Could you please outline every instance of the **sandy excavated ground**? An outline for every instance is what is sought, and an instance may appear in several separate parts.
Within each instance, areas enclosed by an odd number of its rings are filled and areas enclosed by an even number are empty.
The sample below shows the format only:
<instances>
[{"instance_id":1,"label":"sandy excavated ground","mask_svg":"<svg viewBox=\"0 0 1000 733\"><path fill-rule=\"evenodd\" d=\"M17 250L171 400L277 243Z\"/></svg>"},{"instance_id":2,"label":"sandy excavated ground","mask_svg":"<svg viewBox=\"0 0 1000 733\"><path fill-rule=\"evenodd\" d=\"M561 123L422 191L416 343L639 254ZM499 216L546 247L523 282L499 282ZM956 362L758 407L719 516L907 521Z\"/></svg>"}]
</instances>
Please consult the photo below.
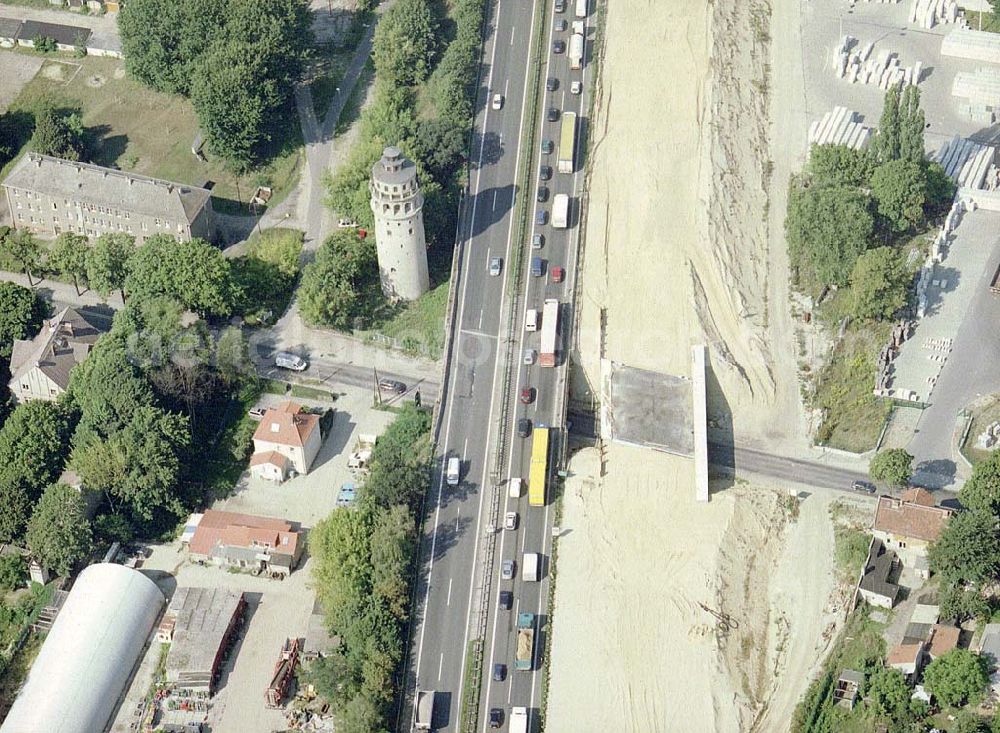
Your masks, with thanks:
<instances>
[{"instance_id":1,"label":"sandy excavated ground","mask_svg":"<svg viewBox=\"0 0 1000 733\"><path fill-rule=\"evenodd\" d=\"M679 0L668 4L620 0L607 5L604 52L588 155L590 172L574 398L589 400L588 385L599 384L601 356L638 367L687 376L692 343L710 345L709 416L745 444L799 447L803 442L784 252L768 203L771 171L769 133L788 129L787 114L772 128L768 116L769 7L766 0ZM572 458L563 504L559 545L547 731L576 731L584 720L589 730L652 731L784 731L829 641L841 607L832 565L833 532L824 494L813 494L799 501L799 517L791 519L787 496L765 487L715 485L710 505L694 503L693 465L687 460L621 445L607 445L602 476L599 451L587 448ZM726 630L706 608L733 619ZM795 0L777 0L787 15ZM793 54L793 44L784 43L777 51ZM782 149L781 170L791 162Z\"/></svg>"}]
</instances>

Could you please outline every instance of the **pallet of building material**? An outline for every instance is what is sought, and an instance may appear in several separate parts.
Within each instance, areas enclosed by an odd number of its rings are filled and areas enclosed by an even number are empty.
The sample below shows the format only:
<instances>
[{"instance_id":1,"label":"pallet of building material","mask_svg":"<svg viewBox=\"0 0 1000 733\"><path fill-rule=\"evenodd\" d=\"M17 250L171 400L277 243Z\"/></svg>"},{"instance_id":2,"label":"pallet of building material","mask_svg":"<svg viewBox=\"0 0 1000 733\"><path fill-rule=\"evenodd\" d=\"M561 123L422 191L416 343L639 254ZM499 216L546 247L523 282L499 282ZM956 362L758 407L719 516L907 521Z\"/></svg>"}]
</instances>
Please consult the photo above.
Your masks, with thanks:
<instances>
[{"instance_id":1,"label":"pallet of building material","mask_svg":"<svg viewBox=\"0 0 1000 733\"><path fill-rule=\"evenodd\" d=\"M941 55L1000 64L1000 34L966 28L957 28L950 32L942 39L941 50Z\"/></svg>"}]
</instances>

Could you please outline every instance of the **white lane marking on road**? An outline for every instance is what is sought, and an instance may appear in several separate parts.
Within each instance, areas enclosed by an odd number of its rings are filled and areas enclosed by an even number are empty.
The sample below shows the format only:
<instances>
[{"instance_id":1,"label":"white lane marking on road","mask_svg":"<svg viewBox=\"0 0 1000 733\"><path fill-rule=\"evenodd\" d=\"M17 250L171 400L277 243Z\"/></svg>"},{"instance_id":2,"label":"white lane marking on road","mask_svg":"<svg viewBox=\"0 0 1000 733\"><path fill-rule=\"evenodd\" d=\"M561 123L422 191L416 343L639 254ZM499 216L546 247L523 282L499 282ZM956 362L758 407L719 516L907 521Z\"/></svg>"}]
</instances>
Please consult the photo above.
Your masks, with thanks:
<instances>
[{"instance_id":1,"label":"white lane marking on road","mask_svg":"<svg viewBox=\"0 0 1000 733\"><path fill-rule=\"evenodd\" d=\"M448 590L446 604L448 607L450 604L452 589L453 578L449 578ZM457 525L457 521L456 524Z\"/></svg>"},{"instance_id":2,"label":"white lane marking on road","mask_svg":"<svg viewBox=\"0 0 1000 733\"><path fill-rule=\"evenodd\" d=\"M425 596L423 606L424 614L429 603L435 554L437 534L440 526L440 516L445 475L442 470L439 480L438 492L436 499L435 518L430 556L428 565ZM469 223L470 239L475 216L481 179L482 163L485 148L486 134L482 136L476 171L476 184L473 193L473 204ZM463 316L468 284L468 271L471 266L470 258L466 258L465 263L466 272L463 277L462 290L457 316L457 323L461 324ZM448 384L452 391L452 398L448 402L443 449L447 451L454 404L454 380ZM426 617L421 619L416 664L417 687L421 668L423 646L426 627ZM496 39L492 38L493 45L488 86L491 82L496 50ZM485 134L489 117L489 105L484 110L482 128ZM455 338L455 353L460 353L461 328ZM464 674L464 655L463 653L462 674ZM459 698L461 700L461 680ZM497 12L497 19L499 12L499 2Z\"/></svg>"},{"instance_id":3,"label":"white lane marking on road","mask_svg":"<svg viewBox=\"0 0 1000 733\"><path fill-rule=\"evenodd\" d=\"M482 325L484 317L485 310L485 306L481 307L479 319L477 328L482 329Z\"/></svg>"},{"instance_id":4,"label":"white lane marking on road","mask_svg":"<svg viewBox=\"0 0 1000 733\"><path fill-rule=\"evenodd\" d=\"M439 664L438 677L439 682L440 680L442 675L443 667L443 655L444 657L443 651L440 655Z\"/></svg>"},{"instance_id":5,"label":"white lane marking on road","mask_svg":"<svg viewBox=\"0 0 1000 733\"><path fill-rule=\"evenodd\" d=\"M475 329L467 329L461 329L461 333L475 336L479 338L494 340L497 338L495 335L486 333Z\"/></svg>"},{"instance_id":6,"label":"white lane marking on road","mask_svg":"<svg viewBox=\"0 0 1000 733\"><path fill-rule=\"evenodd\" d=\"M463 452L462 456L463 460L465 460L468 452L468 437L466 437L466 438L463 445Z\"/></svg>"},{"instance_id":7,"label":"white lane marking on road","mask_svg":"<svg viewBox=\"0 0 1000 733\"><path fill-rule=\"evenodd\" d=\"M496 663L497 645L497 629L499 614L494 614L494 618L490 651L490 664L488 669L492 669L492 664ZM528 293L532 278L525 277L524 296L517 324L524 323L525 315L527 308ZM519 354L523 351L526 336L525 331L519 327L515 326L517 334L515 338L517 347L514 353ZM516 366L517 371L514 394L506 396L507 399L515 400L517 395L524 370ZM522 98L521 130L519 132L519 141L523 135L524 119L528 101L525 94ZM486 690L485 701L489 702L492 685L492 675L488 674L486 680ZM507 477L512 476L513 456L514 450L510 450L507 471ZM533 37L535 18L537 14L533 11L536 4L532 3L532 23L529 38ZM509 494L503 498L504 505L503 512L508 511L510 500ZM519 163L522 145L518 151L518 158L516 162L515 170L520 170ZM488 717L482 721L484 733L488 730ZM497 594L499 594L500 587L502 582L498 573L497 580ZM551 45L554 29L550 26L549 44ZM515 608L515 620L519 610L520 598ZM538 206L536 201L532 213L533 220ZM548 70L551 58L546 60L546 75ZM543 126L539 125L539 136L543 135ZM501 552L505 537L501 536ZM550 15L554 22L554 8ZM511 425L512 434L515 429L514 425ZM529 711L529 731L531 721ZM532 100L533 109L536 101ZM510 699L510 692L508 692L508 702ZM468 638L466 644L465 649L468 645ZM527 533L523 529L522 534ZM510 687L514 687L512 681ZM530 144L534 144L533 140Z\"/></svg>"},{"instance_id":8,"label":"white lane marking on road","mask_svg":"<svg viewBox=\"0 0 1000 733\"><path fill-rule=\"evenodd\" d=\"M494 193L492 209L494 212L496 211L499 189L495 189Z\"/></svg>"},{"instance_id":9,"label":"white lane marking on road","mask_svg":"<svg viewBox=\"0 0 1000 733\"><path fill-rule=\"evenodd\" d=\"M473 595L471 591L474 583L482 521L482 502L486 491L480 491L480 504L477 517L473 559L469 586L470 590L465 627L465 633L462 649L457 700L461 700L464 689L464 675L467 655L463 652L468 648L469 634L469 622L471 618L472 602ZM482 136L477 169L476 193L480 191L482 164L484 153L486 135ZM469 241L472 237L472 232L475 221L475 212L478 201L478 194L473 202L472 214L469 221ZM491 56L489 83L491 87L493 71L495 67L496 43L494 38ZM463 283L462 304L463 314L468 282L468 276ZM496 14L493 27L498 27L500 3L496 3ZM493 414L495 391L491 399L489 415ZM502 289L500 306L502 311L506 291ZM488 109L484 115L483 130L485 134ZM488 429L486 445L489 445L489 438L493 421ZM449 423L451 418L453 403L449 403ZM520 149L514 166L516 171L520 155ZM507 250L508 256L510 249L510 236L509 234ZM495 386L497 371L495 367L493 381ZM499 359L495 359L495 365L499 366ZM523 124L523 101L522 103L522 126Z\"/></svg>"},{"instance_id":10,"label":"white lane marking on road","mask_svg":"<svg viewBox=\"0 0 1000 733\"><path fill-rule=\"evenodd\" d=\"M510 45L513 45L514 43L515 32L516 28L512 26L511 32L511 36Z\"/></svg>"},{"instance_id":11,"label":"white lane marking on road","mask_svg":"<svg viewBox=\"0 0 1000 733\"><path fill-rule=\"evenodd\" d=\"M506 98L509 87L509 77L505 82L504 93L504 95Z\"/></svg>"}]
</instances>

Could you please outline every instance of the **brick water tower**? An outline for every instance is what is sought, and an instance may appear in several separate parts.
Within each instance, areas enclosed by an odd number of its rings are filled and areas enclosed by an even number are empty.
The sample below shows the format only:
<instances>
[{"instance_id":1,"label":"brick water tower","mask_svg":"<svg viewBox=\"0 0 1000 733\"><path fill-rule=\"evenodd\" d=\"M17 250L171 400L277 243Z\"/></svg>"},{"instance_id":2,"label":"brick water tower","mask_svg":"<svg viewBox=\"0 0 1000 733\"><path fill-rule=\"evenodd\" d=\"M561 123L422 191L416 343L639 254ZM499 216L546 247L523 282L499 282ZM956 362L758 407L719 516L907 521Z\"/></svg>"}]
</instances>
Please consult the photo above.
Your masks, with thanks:
<instances>
[{"instance_id":1,"label":"brick water tower","mask_svg":"<svg viewBox=\"0 0 1000 733\"><path fill-rule=\"evenodd\" d=\"M404 157L397 146L386 147L381 158L373 167L370 187L371 195L370 205L374 214L377 252L382 288L386 296L395 299L413 300L429 290L429 282L425 235L422 215L423 197L418 185L415 164Z\"/></svg>"}]
</instances>

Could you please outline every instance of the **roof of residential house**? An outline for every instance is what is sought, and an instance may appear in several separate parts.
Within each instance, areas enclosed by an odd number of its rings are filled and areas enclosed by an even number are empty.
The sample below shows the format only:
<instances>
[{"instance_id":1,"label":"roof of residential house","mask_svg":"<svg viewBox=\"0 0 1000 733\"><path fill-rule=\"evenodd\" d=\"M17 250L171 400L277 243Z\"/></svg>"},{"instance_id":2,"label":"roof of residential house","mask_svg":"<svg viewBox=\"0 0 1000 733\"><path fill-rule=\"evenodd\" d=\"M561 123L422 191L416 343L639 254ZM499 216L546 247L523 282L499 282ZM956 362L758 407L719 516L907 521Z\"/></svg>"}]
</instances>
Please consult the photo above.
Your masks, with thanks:
<instances>
[{"instance_id":1,"label":"roof of residential house","mask_svg":"<svg viewBox=\"0 0 1000 733\"><path fill-rule=\"evenodd\" d=\"M304 446L313 430L318 429L320 416L302 412L301 406L293 402L288 401L266 411L253 437L254 439L277 444L299 447Z\"/></svg>"},{"instance_id":2,"label":"roof of residential house","mask_svg":"<svg viewBox=\"0 0 1000 733\"><path fill-rule=\"evenodd\" d=\"M895 559L895 554L885 548L881 540L873 537L865 564L862 578L859 584L860 589L890 598L894 603L899 592L899 585L888 581Z\"/></svg>"},{"instance_id":3,"label":"roof of residential house","mask_svg":"<svg viewBox=\"0 0 1000 733\"><path fill-rule=\"evenodd\" d=\"M30 341L16 340L13 346L10 367L13 383L36 366L53 382L65 390L68 385L71 369L86 358L92 346L107 329L89 320L86 315L75 309L67 307L44 324L38 335Z\"/></svg>"},{"instance_id":4,"label":"roof of residential house","mask_svg":"<svg viewBox=\"0 0 1000 733\"><path fill-rule=\"evenodd\" d=\"M874 525L875 530L895 535L930 541L936 540L950 517L952 511L944 507L930 506L919 503L907 502L887 496L881 496L878 501Z\"/></svg>"},{"instance_id":5,"label":"roof of residential house","mask_svg":"<svg viewBox=\"0 0 1000 733\"><path fill-rule=\"evenodd\" d=\"M900 498L901 501L925 506L934 507L936 502L932 494L925 489L918 487L912 487L901 493Z\"/></svg>"},{"instance_id":6,"label":"roof of residential house","mask_svg":"<svg viewBox=\"0 0 1000 733\"><path fill-rule=\"evenodd\" d=\"M42 193L54 197L88 204L113 207L139 215L158 217L171 221L191 223L210 201L211 192L204 188L152 178L94 165L66 160L29 152L18 163L4 181L5 186Z\"/></svg>"},{"instance_id":7,"label":"roof of residential house","mask_svg":"<svg viewBox=\"0 0 1000 733\"><path fill-rule=\"evenodd\" d=\"M70 45L85 44L92 34L90 28L42 22L31 20L24 20L18 35L19 40L31 41L40 36L50 38L63 45Z\"/></svg>"},{"instance_id":8,"label":"roof of residential house","mask_svg":"<svg viewBox=\"0 0 1000 733\"><path fill-rule=\"evenodd\" d=\"M293 525L285 520L272 518L213 510L207 510L203 515L189 543L190 552L207 556L217 546L248 547L266 544L277 553L295 555L299 536Z\"/></svg>"},{"instance_id":9,"label":"roof of residential house","mask_svg":"<svg viewBox=\"0 0 1000 733\"><path fill-rule=\"evenodd\" d=\"M953 649L957 648L960 636L960 629L954 626L937 624L932 627L930 643L928 650L929 654L933 657L939 656Z\"/></svg>"},{"instance_id":10,"label":"roof of residential house","mask_svg":"<svg viewBox=\"0 0 1000 733\"><path fill-rule=\"evenodd\" d=\"M923 603L919 598L917 603L914 607L911 617L911 623L922 623L932 625L937 624L939 617L939 606L934 603Z\"/></svg>"},{"instance_id":11,"label":"roof of residential house","mask_svg":"<svg viewBox=\"0 0 1000 733\"><path fill-rule=\"evenodd\" d=\"M273 465L284 471L290 464L289 458L276 451L263 451L265 452L256 453L251 457L250 466L255 466L267 464Z\"/></svg>"},{"instance_id":12,"label":"roof of residential house","mask_svg":"<svg viewBox=\"0 0 1000 733\"><path fill-rule=\"evenodd\" d=\"M914 644L899 644L890 651L887 657L887 664L890 666L905 665L911 665L915 663L923 649L923 644L916 643Z\"/></svg>"}]
</instances>

